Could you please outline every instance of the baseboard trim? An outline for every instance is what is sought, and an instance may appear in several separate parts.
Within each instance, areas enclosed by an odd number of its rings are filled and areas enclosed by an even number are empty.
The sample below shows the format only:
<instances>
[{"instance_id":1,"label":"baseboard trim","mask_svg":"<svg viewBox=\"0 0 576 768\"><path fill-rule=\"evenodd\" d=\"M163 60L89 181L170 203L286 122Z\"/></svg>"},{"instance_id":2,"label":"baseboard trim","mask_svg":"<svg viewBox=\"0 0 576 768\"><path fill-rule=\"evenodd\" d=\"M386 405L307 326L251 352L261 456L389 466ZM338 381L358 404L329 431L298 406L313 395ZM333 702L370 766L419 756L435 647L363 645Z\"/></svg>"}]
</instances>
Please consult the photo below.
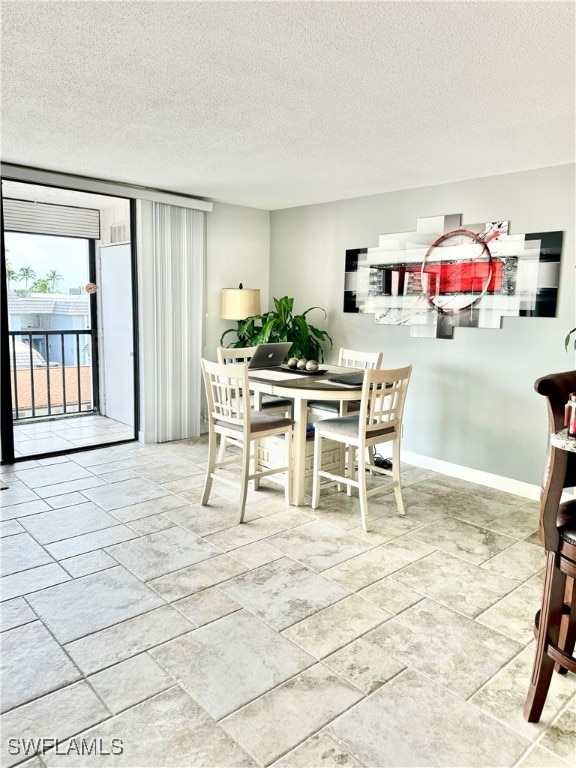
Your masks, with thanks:
<instances>
[{"instance_id":1,"label":"baseboard trim","mask_svg":"<svg viewBox=\"0 0 576 768\"><path fill-rule=\"evenodd\" d=\"M402 451L401 457L403 461L423 469L427 469L460 479L534 500L538 501L540 497L540 485L535 485L456 464L409 451Z\"/></svg>"}]
</instances>

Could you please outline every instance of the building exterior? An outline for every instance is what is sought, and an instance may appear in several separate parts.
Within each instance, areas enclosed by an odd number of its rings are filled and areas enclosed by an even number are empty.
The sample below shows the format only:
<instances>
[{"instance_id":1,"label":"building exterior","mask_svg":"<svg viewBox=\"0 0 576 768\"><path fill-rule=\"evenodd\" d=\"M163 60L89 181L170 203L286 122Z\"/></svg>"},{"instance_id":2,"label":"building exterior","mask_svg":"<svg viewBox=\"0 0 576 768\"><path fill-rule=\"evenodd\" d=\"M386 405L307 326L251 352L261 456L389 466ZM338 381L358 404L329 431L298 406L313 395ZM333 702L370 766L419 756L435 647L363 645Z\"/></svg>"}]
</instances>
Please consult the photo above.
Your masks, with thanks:
<instances>
[{"instance_id":1,"label":"building exterior","mask_svg":"<svg viewBox=\"0 0 576 768\"><path fill-rule=\"evenodd\" d=\"M30 332L31 337L21 337L20 341L31 344L43 360L62 365L89 365L91 357L90 340L89 334L80 336L78 344L76 335L57 335L45 336L42 332L51 331L85 330L89 328L90 313L89 296L85 294L30 293L20 296L10 289L8 296L9 330ZM29 361L25 361L24 367L29 367Z\"/></svg>"}]
</instances>

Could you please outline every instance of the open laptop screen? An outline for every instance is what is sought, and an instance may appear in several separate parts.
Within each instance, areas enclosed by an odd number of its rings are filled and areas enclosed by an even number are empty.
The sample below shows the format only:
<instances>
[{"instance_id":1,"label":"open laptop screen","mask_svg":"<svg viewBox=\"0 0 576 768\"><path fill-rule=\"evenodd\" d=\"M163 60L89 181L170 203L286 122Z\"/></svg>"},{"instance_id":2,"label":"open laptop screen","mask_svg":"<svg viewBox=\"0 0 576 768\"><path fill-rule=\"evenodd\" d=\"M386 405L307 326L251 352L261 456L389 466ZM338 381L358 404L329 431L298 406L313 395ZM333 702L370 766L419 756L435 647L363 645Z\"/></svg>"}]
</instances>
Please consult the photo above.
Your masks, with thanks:
<instances>
[{"instance_id":1,"label":"open laptop screen","mask_svg":"<svg viewBox=\"0 0 576 768\"><path fill-rule=\"evenodd\" d=\"M249 369L280 367L292 345L292 342L282 342L280 343L267 343L258 345L253 356L248 365Z\"/></svg>"}]
</instances>

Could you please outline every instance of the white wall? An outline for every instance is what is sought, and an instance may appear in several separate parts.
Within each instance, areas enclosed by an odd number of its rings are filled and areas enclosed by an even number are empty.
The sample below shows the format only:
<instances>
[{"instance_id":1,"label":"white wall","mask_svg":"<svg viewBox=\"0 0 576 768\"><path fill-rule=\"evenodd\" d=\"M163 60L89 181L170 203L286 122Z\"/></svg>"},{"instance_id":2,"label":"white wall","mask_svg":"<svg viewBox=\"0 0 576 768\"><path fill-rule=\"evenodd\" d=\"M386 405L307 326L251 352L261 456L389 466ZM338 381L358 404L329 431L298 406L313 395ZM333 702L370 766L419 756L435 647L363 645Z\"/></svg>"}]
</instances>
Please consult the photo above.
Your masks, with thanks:
<instances>
[{"instance_id":1,"label":"white wall","mask_svg":"<svg viewBox=\"0 0 576 768\"><path fill-rule=\"evenodd\" d=\"M111 236L110 229L112 225L121 224L126 224L127 234L127 242L130 238L130 208L129 201L115 198L108 198L102 197L102 204L100 208L100 221L101 245L107 245L111 243Z\"/></svg>"},{"instance_id":2,"label":"white wall","mask_svg":"<svg viewBox=\"0 0 576 768\"><path fill-rule=\"evenodd\" d=\"M541 375L575 367L574 353L565 353L563 338L575 324L575 191L574 165L568 165L291 209L271 213L270 296L294 295L298 309L320 304L329 312L325 326L334 339L333 361L340 346L384 352L384 365L392 367L412 362L414 369L406 406L403 449L423 457L473 469L481 482L482 472L538 486L542 479L547 439L546 403L533 390L533 382ZM345 249L377 245L379 234L414 230L419 217L461 212L463 224L509 219L511 234L555 230L564 231L559 299L556 318L505 318L501 330L456 328L453 340L411 338L407 327L375 325L374 316L342 313Z\"/></svg>"},{"instance_id":3,"label":"white wall","mask_svg":"<svg viewBox=\"0 0 576 768\"><path fill-rule=\"evenodd\" d=\"M206 319L204 357L216 361L216 350L223 332L236 325L234 321L225 321L220 318L221 300L221 289L228 287L237 288L240 282L247 288L257 288L261 290L261 303L262 311L266 311L268 307L269 259L270 243L270 217L268 211L219 203L214 203L213 211L206 214ZM227 341L232 341L234 337L230 335Z\"/></svg>"}]
</instances>

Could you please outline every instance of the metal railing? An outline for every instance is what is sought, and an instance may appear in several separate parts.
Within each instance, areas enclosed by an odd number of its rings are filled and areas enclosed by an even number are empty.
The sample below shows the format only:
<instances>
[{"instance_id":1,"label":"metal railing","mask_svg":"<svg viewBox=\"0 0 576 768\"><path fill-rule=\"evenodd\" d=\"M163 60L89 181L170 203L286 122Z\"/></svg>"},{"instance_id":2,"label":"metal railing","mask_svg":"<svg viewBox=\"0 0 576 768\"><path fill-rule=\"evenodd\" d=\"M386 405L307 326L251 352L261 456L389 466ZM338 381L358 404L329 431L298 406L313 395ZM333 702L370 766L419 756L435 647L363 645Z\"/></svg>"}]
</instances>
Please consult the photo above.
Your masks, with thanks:
<instances>
[{"instance_id":1,"label":"metal railing","mask_svg":"<svg viewBox=\"0 0 576 768\"><path fill-rule=\"evenodd\" d=\"M88 330L9 331L13 421L94 411L95 403L92 372L93 332Z\"/></svg>"}]
</instances>

